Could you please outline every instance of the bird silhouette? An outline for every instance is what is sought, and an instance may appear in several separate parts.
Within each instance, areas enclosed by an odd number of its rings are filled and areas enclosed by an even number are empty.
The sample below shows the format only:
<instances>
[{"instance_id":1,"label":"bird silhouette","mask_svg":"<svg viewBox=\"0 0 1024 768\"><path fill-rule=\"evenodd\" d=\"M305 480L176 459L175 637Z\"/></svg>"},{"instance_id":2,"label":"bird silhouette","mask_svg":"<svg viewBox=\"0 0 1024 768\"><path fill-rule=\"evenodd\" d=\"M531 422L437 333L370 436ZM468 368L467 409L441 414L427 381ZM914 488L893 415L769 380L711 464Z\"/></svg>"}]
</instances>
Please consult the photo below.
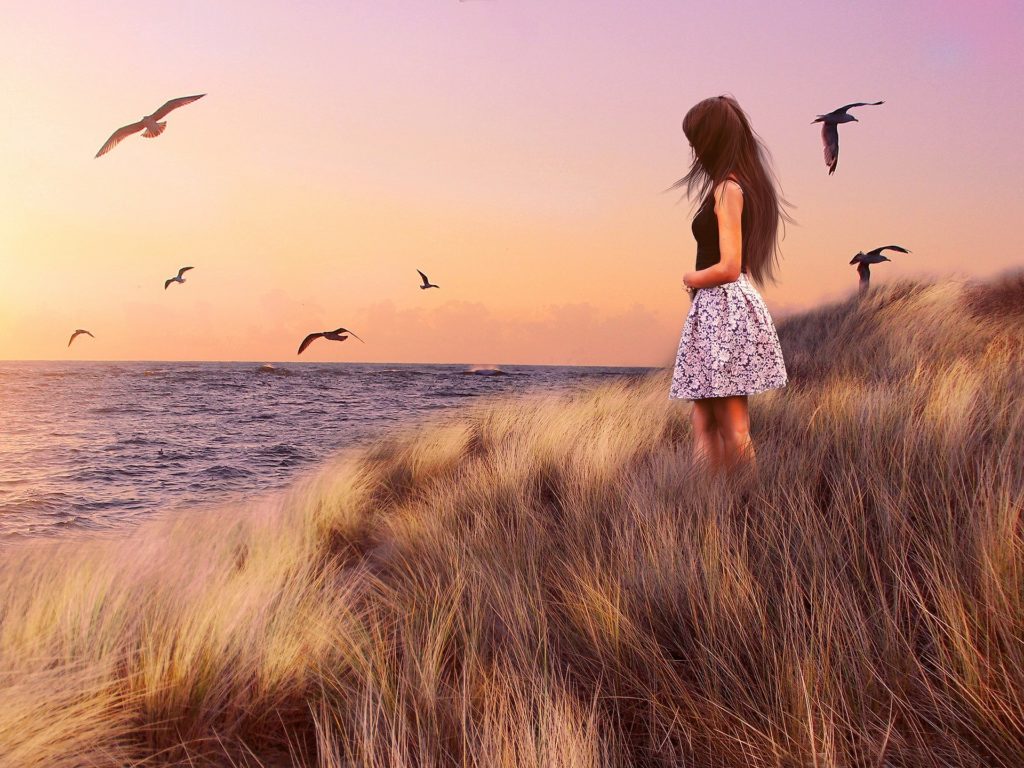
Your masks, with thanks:
<instances>
[{"instance_id":1,"label":"bird silhouette","mask_svg":"<svg viewBox=\"0 0 1024 768\"><path fill-rule=\"evenodd\" d=\"M839 145L838 124L859 120L846 112L851 108L872 105L882 105L884 101L866 103L864 102L851 103L836 109L831 112L817 116L811 124L822 122L822 130L821 134L823 145L825 163L829 168L829 175L833 174L837 166L839 151Z\"/></svg>"},{"instance_id":2,"label":"bird silhouette","mask_svg":"<svg viewBox=\"0 0 1024 768\"><path fill-rule=\"evenodd\" d=\"M420 289L439 288L439 286L435 284L430 283L426 275L421 271L417 269L417 273L418 272L422 279L422 285L420 285Z\"/></svg>"},{"instance_id":3,"label":"bird silhouette","mask_svg":"<svg viewBox=\"0 0 1024 768\"><path fill-rule=\"evenodd\" d=\"M185 279L183 276L185 272L194 268L195 267L187 266L179 269L177 276L165 280L165 290L173 283L184 283Z\"/></svg>"},{"instance_id":4,"label":"bird silhouette","mask_svg":"<svg viewBox=\"0 0 1024 768\"><path fill-rule=\"evenodd\" d=\"M857 270L860 277L859 290L861 294L868 290L870 278L870 265L892 260L881 253L883 251L889 249L904 253L910 253L909 250L897 245L888 245L879 247L867 252L859 252L851 259L850 264L857 264Z\"/></svg>"},{"instance_id":5,"label":"bird silhouette","mask_svg":"<svg viewBox=\"0 0 1024 768\"><path fill-rule=\"evenodd\" d=\"M350 331L344 328L338 328L332 331L317 332L308 334L303 340L298 348L297 355L301 354L312 342L321 337L333 341L346 341L349 334L364 343L362 339Z\"/></svg>"},{"instance_id":6,"label":"bird silhouette","mask_svg":"<svg viewBox=\"0 0 1024 768\"><path fill-rule=\"evenodd\" d=\"M80 335L87 335L93 338L95 338L92 333L87 330L81 329L76 329L71 336L68 342L68 347L70 347L73 341Z\"/></svg>"},{"instance_id":7,"label":"bird silhouette","mask_svg":"<svg viewBox=\"0 0 1024 768\"><path fill-rule=\"evenodd\" d=\"M124 126L116 130L101 147L95 156L97 158L107 153L128 136L144 130L142 137L151 138L161 135L165 130L166 122L160 120L173 110L202 98L206 93L169 100L152 114L142 117L139 121Z\"/></svg>"}]
</instances>

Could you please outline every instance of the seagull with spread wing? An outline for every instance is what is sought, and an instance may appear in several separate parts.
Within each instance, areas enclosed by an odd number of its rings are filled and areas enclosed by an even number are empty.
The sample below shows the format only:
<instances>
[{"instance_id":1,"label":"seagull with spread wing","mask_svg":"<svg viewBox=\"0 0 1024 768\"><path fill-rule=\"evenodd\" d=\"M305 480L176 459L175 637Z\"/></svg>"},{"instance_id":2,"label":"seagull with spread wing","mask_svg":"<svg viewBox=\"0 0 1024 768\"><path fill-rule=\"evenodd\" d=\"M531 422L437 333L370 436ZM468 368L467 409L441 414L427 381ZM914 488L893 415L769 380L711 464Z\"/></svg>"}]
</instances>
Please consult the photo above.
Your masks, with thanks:
<instances>
[{"instance_id":1,"label":"seagull with spread wing","mask_svg":"<svg viewBox=\"0 0 1024 768\"><path fill-rule=\"evenodd\" d=\"M352 332L344 328L337 328L337 330L311 333L305 337L298 348L297 355L302 353L312 342L321 337L333 341L346 341L349 334L364 343L362 339Z\"/></svg>"},{"instance_id":2,"label":"seagull with spread wing","mask_svg":"<svg viewBox=\"0 0 1024 768\"><path fill-rule=\"evenodd\" d=\"M439 288L439 286L435 284L430 283L426 275L421 271L417 269L417 273L418 272L422 279L422 284L420 285L420 289Z\"/></svg>"},{"instance_id":3,"label":"seagull with spread wing","mask_svg":"<svg viewBox=\"0 0 1024 768\"><path fill-rule=\"evenodd\" d=\"M183 276L185 272L194 268L191 266L186 266L179 269L176 277L173 277L165 280L165 290L173 283L183 283L186 281Z\"/></svg>"},{"instance_id":4,"label":"seagull with spread wing","mask_svg":"<svg viewBox=\"0 0 1024 768\"><path fill-rule=\"evenodd\" d=\"M70 347L73 341L80 335L87 335L93 338L95 338L92 333L87 330L81 329L76 329L71 336L68 343L68 347Z\"/></svg>"},{"instance_id":5,"label":"seagull with spread wing","mask_svg":"<svg viewBox=\"0 0 1024 768\"><path fill-rule=\"evenodd\" d=\"M822 130L821 134L823 145L825 163L829 168L829 175L833 174L837 165L839 150L838 124L859 120L846 112L849 108L872 105L882 105L884 101L868 103L862 102L848 104L825 114L819 115L813 120L811 124L822 122Z\"/></svg>"},{"instance_id":6,"label":"seagull with spread wing","mask_svg":"<svg viewBox=\"0 0 1024 768\"><path fill-rule=\"evenodd\" d=\"M142 137L153 138L162 134L166 126L166 121L160 121L173 110L202 98L205 94L200 94L173 99L167 102L152 114L143 117L137 122L121 127L112 134L99 150L95 156L97 158L107 153L128 136L143 130Z\"/></svg>"},{"instance_id":7,"label":"seagull with spread wing","mask_svg":"<svg viewBox=\"0 0 1024 768\"><path fill-rule=\"evenodd\" d=\"M889 249L904 253L910 253L909 250L897 245L888 245L879 247L867 252L859 252L851 259L850 264L857 264L857 270L860 276L859 290L862 295L869 288L870 273L870 265L892 260L882 254L882 251Z\"/></svg>"}]
</instances>

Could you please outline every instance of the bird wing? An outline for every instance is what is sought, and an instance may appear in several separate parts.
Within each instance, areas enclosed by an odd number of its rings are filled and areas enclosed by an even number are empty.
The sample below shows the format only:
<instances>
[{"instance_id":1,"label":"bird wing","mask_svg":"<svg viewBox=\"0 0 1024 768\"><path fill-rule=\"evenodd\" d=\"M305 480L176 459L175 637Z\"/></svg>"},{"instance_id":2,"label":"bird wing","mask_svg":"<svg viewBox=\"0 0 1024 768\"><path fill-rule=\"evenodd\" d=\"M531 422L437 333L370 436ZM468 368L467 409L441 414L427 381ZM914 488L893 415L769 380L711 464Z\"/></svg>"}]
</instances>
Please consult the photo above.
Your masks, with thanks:
<instances>
[{"instance_id":1,"label":"bird wing","mask_svg":"<svg viewBox=\"0 0 1024 768\"><path fill-rule=\"evenodd\" d=\"M839 144L838 127L835 123L827 122L823 122L821 135L823 144L824 159L830 170L830 174L834 171L837 164L839 149Z\"/></svg>"},{"instance_id":2,"label":"bird wing","mask_svg":"<svg viewBox=\"0 0 1024 768\"><path fill-rule=\"evenodd\" d=\"M168 288L171 283L176 282L176 281L173 277L169 279L165 280L165 290Z\"/></svg>"},{"instance_id":3,"label":"bird wing","mask_svg":"<svg viewBox=\"0 0 1024 768\"><path fill-rule=\"evenodd\" d=\"M72 342L80 335L88 335L93 338L95 338L92 333L86 330L82 329L76 329L71 336L68 343L68 347L70 347Z\"/></svg>"},{"instance_id":4,"label":"bird wing","mask_svg":"<svg viewBox=\"0 0 1024 768\"><path fill-rule=\"evenodd\" d=\"M140 131L145 127L143 121L140 121L124 126L116 130L107 140L99 150L95 156L97 158L107 153L126 137Z\"/></svg>"},{"instance_id":5,"label":"bird wing","mask_svg":"<svg viewBox=\"0 0 1024 768\"><path fill-rule=\"evenodd\" d=\"M417 270L416 270L421 277L423 282L423 286L429 285L429 281L427 277L423 272L418 269Z\"/></svg>"},{"instance_id":6,"label":"bird wing","mask_svg":"<svg viewBox=\"0 0 1024 768\"><path fill-rule=\"evenodd\" d=\"M904 253L910 253L909 250L897 245L889 245L885 246L879 247L868 252L869 254L876 255L880 255L883 250L890 249Z\"/></svg>"},{"instance_id":7,"label":"bird wing","mask_svg":"<svg viewBox=\"0 0 1024 768\"><path fill-rule=\"evenodd\" d=\"M865 106L872 105L879 105L884 103L884 101L880 101L876 102L859 102L848 104L835 110L830 114L834 114L845 113L849 109L855 107Z\"/></svg>"},{"instance_id":8,"label":"bird wing","mask_svg":"<svg viewBox=\"0 0 1024 768\"><path fill-rule=\"evenodd\" d=\"M870 275L870 270L867 264L862 262L858 264L857 270L860 276L861 282L865 282L869 279Z\"/></svg>"},{"instance_id":9,"label":"bird wing","mask_svg":"<svg viewBox=\"0 0 1024 768\"><path fill-rule=\"evenodd\" d=\"M198 94L200 95L189 96L173 99L168 101L150 116L155 120L159 120L164 117L172 111L180 107L193 102L207 94Z\"/></svg>"},{"instance_id":10,"label":"bird wing","mask_svg":"<svg viewBox=\"0 0 1024 768\"><path fill-rule=\"evenodd\" d=\"M298 349L297 354L301 354L314 340L323 336L323 333L311 333L307 335L301 343Z\"/></svg>"},{"instance_id":11,"label":"bird wing","mask_svg":"<svg viewBox=\"0 0 1024 768\"><path fill-rule=\"evenodd\" d=\"M195 268L191 266L187 266L179 269L177 277L178 275L179 279L185 272L189 270L194 269Z\"/></svg>"},{"instance_id":12,"label":"bird wing","mask_svg":"<svg viewBox=\"0 0 1024 768\"><path fill-rule=\"evenodd\" d=\"M348 334L358 339L362 342L365 343L362 339L355 334L349 330L344 328L338 328L332 333L339 334Z\"/></svg>"}]
</instances>

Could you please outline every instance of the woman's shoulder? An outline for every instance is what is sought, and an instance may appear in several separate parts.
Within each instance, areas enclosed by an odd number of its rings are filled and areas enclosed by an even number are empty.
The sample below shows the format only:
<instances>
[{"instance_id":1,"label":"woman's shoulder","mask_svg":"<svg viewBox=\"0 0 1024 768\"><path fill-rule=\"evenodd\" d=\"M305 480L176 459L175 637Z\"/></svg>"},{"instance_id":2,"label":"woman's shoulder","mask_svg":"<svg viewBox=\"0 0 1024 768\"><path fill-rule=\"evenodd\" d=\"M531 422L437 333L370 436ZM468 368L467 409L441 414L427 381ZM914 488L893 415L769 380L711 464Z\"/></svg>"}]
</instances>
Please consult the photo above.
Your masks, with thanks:
<instances>
[{"instance_id":1,"label":"woman's shoulder","mask_svg":"<svg viewBox=\"0 0 1024 768\"><path fill-rule=\"evenodd\" d=\"M742 193L743 189L742 184L738 178L734 175L730 175L716 186L716 190L721 194L728 190L737 190Z\"/></svg>"},{"instance_id":2,"label":"woman's shoulder","mask_svg":"<svg viewBox=\"0 0 1024 768\"><path fill-rule=\"evenodd\" d=\"M716 208L724 202L731 199L738 202L742 200L742 186L736 177L728 177L717 185L714 190L714 196Z\"/></svg>"}]
</instances>

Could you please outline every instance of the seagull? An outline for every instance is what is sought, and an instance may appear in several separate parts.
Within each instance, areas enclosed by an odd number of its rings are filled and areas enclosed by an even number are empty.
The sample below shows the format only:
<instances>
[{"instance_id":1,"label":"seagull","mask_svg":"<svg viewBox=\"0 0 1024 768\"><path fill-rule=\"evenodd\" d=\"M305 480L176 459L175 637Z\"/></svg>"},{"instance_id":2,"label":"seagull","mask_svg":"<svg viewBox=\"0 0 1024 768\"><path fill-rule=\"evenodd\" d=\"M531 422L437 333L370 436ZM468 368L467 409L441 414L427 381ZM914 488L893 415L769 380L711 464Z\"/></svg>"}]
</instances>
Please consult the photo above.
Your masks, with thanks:
<instances>
[{"instance_id":1,"label":"seagull","mask_svg":"<svg viewBox=\"0 0 1024 768\"><path fill-rule=\"evenodd\" d=\"M177 276L165 280L165 291L171 283L184 283L185 279L182 275L187 271L194 268L190 266L186 266L179 269Z\"/></svg>"},{"instance_id":2,"label":"seagull","mask_svg":"<svg viewBox=\"0 0 1024 768\"><path fill-rule=\"evenodd\" d=\"M92 333L87 330L81 329L76 329L71 336L68 343L68 347L70 347L72 342L80 335L84 334L89 336L95 338Z\"/></svg>"},{"instance_id":3,"label":"seagull","mask_svg":"<svg viewBox=\"0 0 1024 768\"><path fill-rule=\"evenodd\" d=\"M152 138L160 135L165 131L166 121L159 121L173 110L202 98L205 94L201 94L173 99L167 102L152 114L143 117L137 122L121 127L112 134L99 150L95 156L97 158L107 153L125 138L144 129L143 137Z\"/></svg>"},{"instance_id":4,"label":"seagull","mask_svg":"<svg viewBox=\"0 0 1024 768\"><path fill-rule=\"evenodd\" d=\"M430 283L426 275L421 271L417 269L417 273L418 272L422 279L422 286L421 284L420 289L439 288L439 286L435 284Z\"/></svg>"},{"instance_id":5,"label":"seagull","mask_svg":"<svg viewBox=\"0 0 1024 768\"><path fill-rule=\"evenodd\" d=\"M868 289L870 277L870 270L869 265L892 260L881 253L884 250L889 249L904 253L910 253L909 250L897 245L889 245L876 248L866 253L860 251L851 259L850 264L857 264L857 270L860 276L859 290L862 294Z\"/></svg>"},{"instance_id":6,"label":"seagull","mask_svg":"<svg viewBox=\"0 0 1024 768\"><path fill-rule=\"evenodd\" d=\"M344 328L337 328L337 330L311 333L305 337L298 348L297 355L301 353L315 340L322 337L328 340L335 341L343 341L347 340L348 336L343 334L349 334L364 343L362 339L352 332Z\"/></svg>"},{"instance_id":7,"label":"seagull","mask_svg":"<svg viewBox=\"0 0 1024 768\"><path fill-rule=\"evenodd\" d=\"M829 169L829 175L833 174L837 165L839 149L838 124L859 120L853 116L846 113L849 108L871 105L882 105L884 101L868 103L860 102L849 104L822 115L818 115L811 124L822 122L822 138L825 162Z\"/></svg>"}]
</instances>

